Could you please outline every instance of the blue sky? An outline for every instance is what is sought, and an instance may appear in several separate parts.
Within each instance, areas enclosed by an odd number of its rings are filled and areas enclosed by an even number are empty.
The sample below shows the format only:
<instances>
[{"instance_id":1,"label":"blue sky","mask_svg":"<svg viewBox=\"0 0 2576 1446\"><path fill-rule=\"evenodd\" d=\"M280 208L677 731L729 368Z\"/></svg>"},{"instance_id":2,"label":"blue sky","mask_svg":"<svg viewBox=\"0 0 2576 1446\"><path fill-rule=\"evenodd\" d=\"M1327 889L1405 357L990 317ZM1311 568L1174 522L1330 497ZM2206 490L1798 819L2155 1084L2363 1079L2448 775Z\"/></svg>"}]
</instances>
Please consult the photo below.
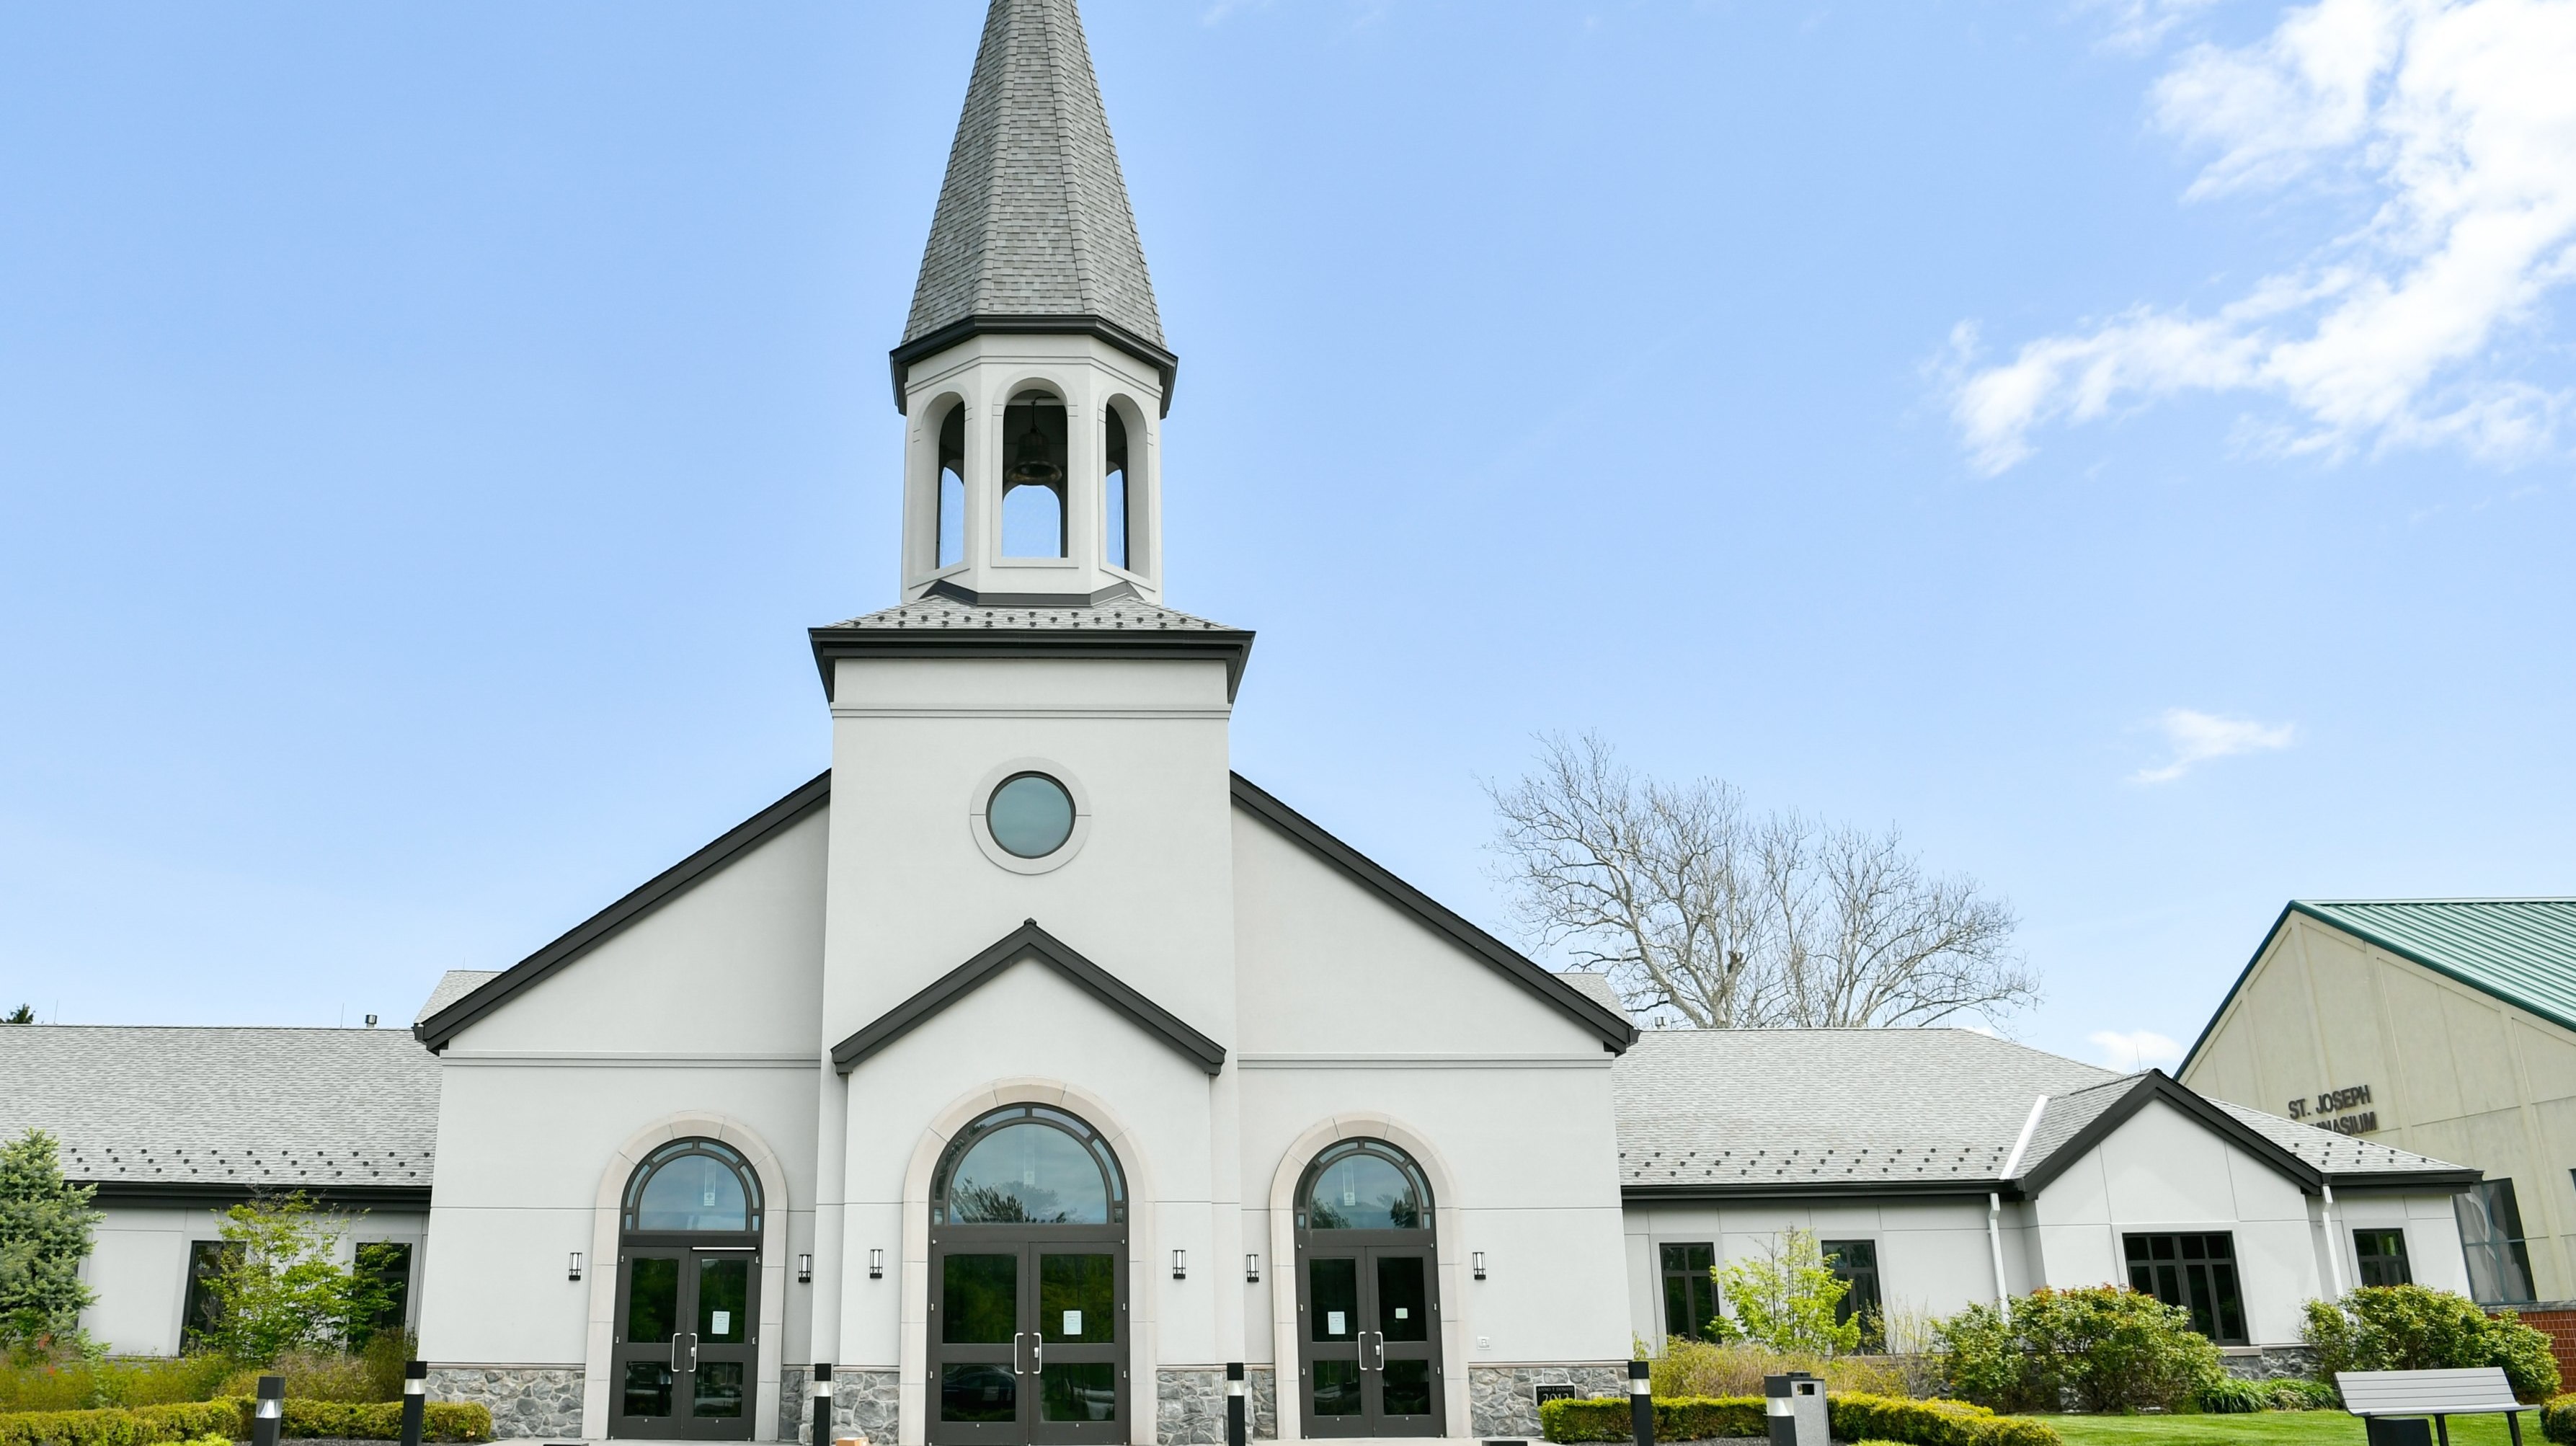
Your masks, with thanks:
<instances>
[{"instance_id":1,"label":"blue sky","mask_svg":"<svg viewBox=\"0 0 2576 1446\"><path fill-rule=\"evenodd\" d=\"M1729 778L1754 801L1902 828L1929 860L2011 898L2049 999L2007 1027L2035 1044L2103 1058L2102 1033L2190 1039L2288 897L2576 893L2570 326L2576 182L2576 3L2566 0L1901 5L1091 0L1085 17L1181 375L1166 445L1172 602L1261 634L1234 728L1238 768L1467 914L1500 926L1480 779L1518 772L1538 731L1600 729L1643 769ZM11 6L0 17L0 991L70 1022L404 1021L442 968L505 966L823 766L827 721L802 629L892 601L898 425L886 379L981 20L978 4L622 4Z\"/></svg>"}]
</instances>

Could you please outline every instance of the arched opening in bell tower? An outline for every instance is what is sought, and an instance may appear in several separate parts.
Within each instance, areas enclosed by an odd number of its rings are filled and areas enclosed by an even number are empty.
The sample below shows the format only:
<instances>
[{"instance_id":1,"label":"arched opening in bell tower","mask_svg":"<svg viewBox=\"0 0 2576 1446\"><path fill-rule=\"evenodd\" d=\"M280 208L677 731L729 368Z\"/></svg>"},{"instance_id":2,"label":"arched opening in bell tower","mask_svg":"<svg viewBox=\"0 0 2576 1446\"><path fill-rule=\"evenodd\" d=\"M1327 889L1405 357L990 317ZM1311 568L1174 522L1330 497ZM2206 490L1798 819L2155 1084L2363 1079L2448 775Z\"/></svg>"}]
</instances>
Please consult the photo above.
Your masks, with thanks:
<instances>
[{"instance_id":1,"label":"arched opening in bell tower","mask_svg":"<svg viewBox=\"0 0 2576 1446\"><path fill-rule=\"evenodd\" d=\"M1129 433L1121 406L1113 404L1106 409L1104 453L1103 504L1107 563L1118 568L1134 572L1141 550L1137 542L1137 521L1141 510L1136 504L1129 457Z\"/></svg>"},{"instance_id":2,"label":"arched opening in bell tower","mask_svg":"<svg viewBox=\"0 0 2576 1446\"><path fill-rule=\"evenodd\" d=\"M965 482L965 406L961 401L949 407L938 431L936 479L935 567L946 568L964 561L966 487Z\"/></svg>"},{"instance_id":3,"label":"arched opening in bell tower","mask_svg":"<svg viewBox=\"0 0 2576 1446\"><path fill-rule=\"evenodd\" d=\"M1032 389L1016 394L1004 411L1001 524L1002 555L1007 558L1061 558L1069 556L1069 435L1066 409L1062 399L1049 392Z\"/></svg>"}]
</instances>

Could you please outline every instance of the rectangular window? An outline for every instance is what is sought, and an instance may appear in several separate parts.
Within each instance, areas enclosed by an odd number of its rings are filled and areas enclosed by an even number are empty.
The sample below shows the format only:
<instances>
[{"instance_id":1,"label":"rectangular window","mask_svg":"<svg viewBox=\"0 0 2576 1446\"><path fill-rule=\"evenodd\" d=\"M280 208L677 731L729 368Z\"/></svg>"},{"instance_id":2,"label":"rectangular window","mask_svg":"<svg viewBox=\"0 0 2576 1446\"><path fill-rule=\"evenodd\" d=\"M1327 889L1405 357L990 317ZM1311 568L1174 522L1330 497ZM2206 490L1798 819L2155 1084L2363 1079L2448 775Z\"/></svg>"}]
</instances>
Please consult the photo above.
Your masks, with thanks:
<instances>
[{"instance_id":1,"label":"rectangular window","mask_svg":"<svg viewBox=\"0 0 2576 1446\"><path fill-rule=\"evenodd\" d=\"M182 1350L193 1349L221 1324L221 1304L211 1285L239 1259L240 1247L222 1240L190 1242L181 1328Z\"/></svg>"},{"instance_id":2,"label":"rectangular window","mask_svg":"<svg viewBox=\"0 0 2576 1446\"><path fill-rule=\"evenodd\" d=\"M408 1298L414 1247L410 1242L379 1241L358 1243L355 1252L355 1271L372 1297L372 1312L359 1323L361 1339L356 1343L362 1347L366 1338L387 1330L400 1332L408 1322Z\"/></svg>"},{"instance_id":3,"label":"rectangular window","mask_svg":"<svg viewBox=\"0 0 2576 1446\"><path fill-rule=\"evenodd\" d=\"M1861 1349L1869 1352L1884 1348L1884 1321L1875 1242L1870 1240L1828 1240L1821 1242L1821 1250L1828 1268L1848 1288L1836 1308L1838 1326L1858 1316L1862 1326Z\"/></svg>"},{"instance_id":4,"label":"rectangular window","mask_svg":"<svg viewBox=\"0 0 2576 1446\"><path fill-rule=\"evenodd\" d=\"M1660 1251L1665 1301L1665 1328L1668 1335L1707 1339L1718 1308L1714 1275L1714 1248L1712 1243L1662 1244Z\"/></svg>"},{"instance_id":5,"label":"rectangular window","mask_svg":"<svg viewBox=\"0 0 2576 1446\"><path fill-rule=\"evenodd\" d=\"M2485 1181L2454 1197L2454 1208L2470 1278L2472 1298L2483 1304L2519 1303L2534 1300L2531 1269L2513 1181L2507 1178Z\"/></svg>"},{"instance_id":6,"label":"rectangular window","mask_svg":"<svg viewBox=\"0 0 2576 1446\"><path fill-rule=\"evenodd\" d=\"M2132 1288L2190 1312L2194 1330L2221 1346L2249 1344L2230 1233L2200 1234L2158 1235L2124 1235L2123 1244Z\"/></svg>"},{"instance_id":7,"label":"rectangular window","mask_svg":"<svg viewBox=\"0 0 2576 1446\"><path fill-rule=\"evenodd\" d=\"M2353 1238L2358 1284L2362 1286L2393 1286L2411 1284L2411 1277L2403 1231L2395 1229L2353 1231Z\"/></svg>"}]
</instances>

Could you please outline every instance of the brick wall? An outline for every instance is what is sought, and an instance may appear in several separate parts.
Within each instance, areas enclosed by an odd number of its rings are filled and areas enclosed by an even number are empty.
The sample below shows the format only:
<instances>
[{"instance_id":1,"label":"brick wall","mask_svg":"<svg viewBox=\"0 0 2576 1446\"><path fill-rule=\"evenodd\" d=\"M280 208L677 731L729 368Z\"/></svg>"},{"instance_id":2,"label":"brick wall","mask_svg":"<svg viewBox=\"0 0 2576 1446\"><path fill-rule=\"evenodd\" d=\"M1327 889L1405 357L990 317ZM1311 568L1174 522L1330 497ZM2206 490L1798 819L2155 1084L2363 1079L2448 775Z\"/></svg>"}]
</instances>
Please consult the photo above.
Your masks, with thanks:
<instances>
[{"instance_id":1,"label":"brick wall","mask_svg":"<svg viewBox=\"0 0 2576 1446\"><path fill-rule=\"evenodd\" d=\"M2542 1309L2519 1311L2521 1322L2540 1330L2550 1338L2552 1349L2564 1379L2571 1388L2576 1388L2576 1309Z\"/></svg>"}]
</instances>

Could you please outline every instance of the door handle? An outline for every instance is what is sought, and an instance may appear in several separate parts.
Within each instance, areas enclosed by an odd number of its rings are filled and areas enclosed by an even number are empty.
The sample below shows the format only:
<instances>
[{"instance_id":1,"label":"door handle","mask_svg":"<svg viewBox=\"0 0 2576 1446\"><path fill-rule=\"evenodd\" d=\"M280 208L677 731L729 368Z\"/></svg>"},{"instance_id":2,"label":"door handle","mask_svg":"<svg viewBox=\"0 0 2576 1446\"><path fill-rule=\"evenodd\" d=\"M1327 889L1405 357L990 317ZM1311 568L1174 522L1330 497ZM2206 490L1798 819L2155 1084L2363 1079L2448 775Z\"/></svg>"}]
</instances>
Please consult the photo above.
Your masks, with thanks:
<instances>
[{"instance_id":1,"label":"door handle","mask_svg":"<svg viewBox=\"0 0 2576 1446\"><path fill-rule=\"evenodd\" d=\"M1022 1344L1027 1333L1023 1332L1015 1332L1013 1339L1013 1371L1015 1376L1028 1374L1023 1362Z\"/></svg>"},{"instance_id":2,"label":"door handle","mask_svg":"<svg viewBox=\"0 0 2576 1446\"><path fill-rule=\"evenodd\" d=\"M676 1372L692 1371L696 1368L698 1339L696 1334L691 1332L676 1332L670 1339L670 1366Z\"/></svg>"},{"instance_id":3,"label":"door handle","mask_svg":"<svg viewBox=\"0 0 2576 1446\"><path fill-rule=\"evenodd\" d=\"M1042 1332L1032 1332L1031 1336L1032 1340L1032 1373L1043 1374L1043 1353L1044 1341Z\"/></svg>"}]
</instances>

